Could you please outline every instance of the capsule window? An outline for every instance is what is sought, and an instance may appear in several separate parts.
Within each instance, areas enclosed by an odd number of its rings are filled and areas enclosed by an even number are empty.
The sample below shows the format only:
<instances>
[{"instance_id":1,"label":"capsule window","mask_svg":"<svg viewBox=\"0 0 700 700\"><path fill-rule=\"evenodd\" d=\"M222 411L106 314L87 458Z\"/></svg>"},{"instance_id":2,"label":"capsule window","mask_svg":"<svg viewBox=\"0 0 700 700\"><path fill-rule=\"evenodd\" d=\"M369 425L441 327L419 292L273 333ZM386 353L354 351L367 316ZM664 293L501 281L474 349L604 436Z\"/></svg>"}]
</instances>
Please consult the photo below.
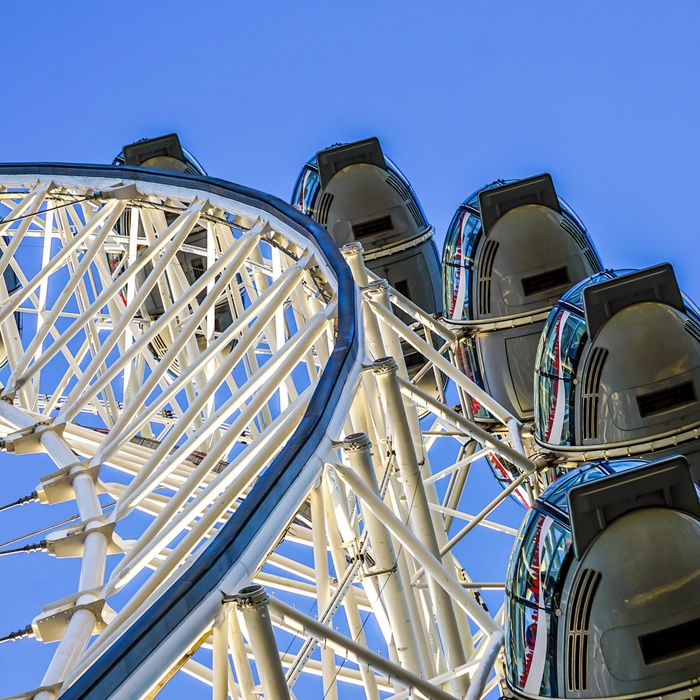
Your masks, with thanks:
<instances>
[{"instance_id":1,"label":"capsule window","mask_svg":"<svg viewBox=\"0 0 700 700\"><path fill-rule=\"evenodd\" d=\"M379 218L352 225L352 231L355 238L359 239L393 230L393 224L391 216L387 215Z\"/></svg>"},{"instance_id":2,"label":"capsule window","mask_svg":"<svg viewBox=\"0 0 700 700\"><path fill-rule=\"evenodd\" d=\"M695 402L696 398L694 387L692 382L686 382L681 384L644 395L637 396L637 401L641 417L644 418L671 410Z\"/></svg>"},{"instance_id":3,"label":"capsule window","mask_svg":"<svg viewBox=\"0 0 700 700\"><path fill-rule=\"evenodd\" d=\"M409 287L407 280L397 280L394 282L394 286L397 292L398 292L405 297L410 300L411 298Z\"/></svg>"},{"instance_id":4,"label":"capsule window","mask_svg":"<svg viewBox=\"0 0 700 700\"><path fill-rule=\"evenodd\" d=\"M546 271L542 273L522 279L521 281L523 290L525 296L530 296L544 292L561 286L570 284L570 280L567 267L565 266L555 269Z\"/></svg>"},{"instance_id":5,"label":"capsule window","mask_svg":"<svg viewBox=\"0 0 700 700\"><path fill-rule=\"evenodd\" d=\"M639 641L644 661L648 665L669 660L679 656L700 650L700 619L695 619L681 624L639 637Z\"/></svg>"}]
</instances>

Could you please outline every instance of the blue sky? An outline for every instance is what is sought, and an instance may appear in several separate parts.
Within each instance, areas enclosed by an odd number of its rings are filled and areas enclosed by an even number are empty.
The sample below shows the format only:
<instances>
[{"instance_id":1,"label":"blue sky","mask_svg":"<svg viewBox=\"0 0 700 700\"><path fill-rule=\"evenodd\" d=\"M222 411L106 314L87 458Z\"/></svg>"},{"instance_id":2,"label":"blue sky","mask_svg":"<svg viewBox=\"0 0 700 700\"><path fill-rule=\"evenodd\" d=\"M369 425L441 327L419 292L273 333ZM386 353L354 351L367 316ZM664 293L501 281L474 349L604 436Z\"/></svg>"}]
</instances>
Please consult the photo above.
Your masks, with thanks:
<instances>
[{"instance_id":1,"label":"blue sky","mask_svg":"<svg viewBox=\"0 0 700 700\"><path fill-rule=\"evenodd\" d=\"M378 135L385 150L411 181L441 242L456 206L479 186L498 178L518 178L549 171L559 192L584 220L607 267L641 267L665 260L675 265L682 288L700 301L700 281L696 273L700 250L696 202L700 188L700 100L698 90L700 5L687 0L660 5L627 1L605 2L367 2L139 2L128 0L117 3L8 3L3 6L3 39L0 45L4 99L0 111L0 161L109 162L126 142L175 131L210 174L289 198L299 168L314 152L335 142ZM0 674L12 672L0 652ZM25 494L12 492L3 502Z\"/></svg>"},{"instance_id":2,"label":"blue sky","mask_svg":"<svg viewBox=\"0 0 700 700\"><path fill-rule=\"evenodd\" d=\"M700 188L699 102L697 84L700 53L697 37L700 8L693 1L660 5L631 2L441 2L280 2L125 2L108 5L41 5L9 4L3 8L5 31L1 47L5 101L0 120L3 134L0 161L108 162L123 143L175 130L209 173L288 197L301 163L315 151L334 142L378 135L391 158L406 172L441 238L459 201L489 180L551 172L558 190L586 222L607 265L644 265L667 259L676 265L684 288L697 298L694 264L698 253L694 199Z\"/></svg>"}]
</instances>

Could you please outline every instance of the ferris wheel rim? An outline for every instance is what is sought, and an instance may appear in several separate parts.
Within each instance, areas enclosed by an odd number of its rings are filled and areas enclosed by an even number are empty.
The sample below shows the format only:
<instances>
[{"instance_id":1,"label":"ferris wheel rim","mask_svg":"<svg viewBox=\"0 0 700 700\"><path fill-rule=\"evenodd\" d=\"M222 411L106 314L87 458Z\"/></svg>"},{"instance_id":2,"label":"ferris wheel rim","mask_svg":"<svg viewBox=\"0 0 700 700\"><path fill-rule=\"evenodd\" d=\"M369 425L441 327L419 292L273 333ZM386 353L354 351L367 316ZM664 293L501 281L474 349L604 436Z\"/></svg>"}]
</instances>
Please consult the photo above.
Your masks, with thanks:
<instances>
[{"instance_id":1,"label":"ferris wheel rim","mask_svg":"<svg viewBox=\"0 0 700 700\"><path fill-rule=\"evenodd\" d=\"M264 245L264 261L260 258L260 263L246 258L246 264L250 266L248 271L251 274L256 270L263 271L271 280L280 280L276 277L282 267L286 273L291 271L288 267L298 266L309 277L304 280L306 287L305 292L298 293L309 297L309 302L300 301L300 307L293 306L292 311L298 313L298 308L306 308L305 304L312 302L313 307L325 307L324 315L328 324L323 327L326 344L322 353L320 348L310 366L315 367L312 381L316 397L307 407L304 401L301 402L306 408L298 411L297 416L306 410L306 413L293 439L283 438L285 442L275 441L278 446L282 446L279 454L265 463L265 469L259 473L263 475L246 494L240 496L236 504L226 512L226 519L220 520L222 528L210 531L217 534L198 548L196 555L185 560L181 559L181 569L167 568L169 579L158 579L166 582L159 589L151 588L152 596L140 599L126 611L124 608L119 613L118 625L111 628L107 626L104 637L99 637L64 678L61 698L121 696L122 693L130 693L135 688L140 690L135 695L142 694L142 691L146 692L144 689L148 685L152 688L153 678L147 678L143 674L136 677L150 661L158 669L152 673L169 676L180 668L182 658L194 653L208 633L213 638L216 646L216 634L212 628L212 621L220 618L222 614L231 617L230 608L232 608L232 601L237 589L234 586L249 586L250 580L282 591L286 590L279 585L281 577L274 577L274 567L280 568L279 561L285 557L276 546L288 538L293 543L302 542L306 538L305 544L310 545L311 539L314 539L313 546L316 547L317 521L309 518L308 507L313 507L313 491L316 491L317 505L321 488L324 488L323 499L326 498L326 491L330 492L334 488L339 493L348 488L351 495L356 489L347 483L338 488L338 478L342 479L344 457L338 440L342 440L342 435L354 432L347 429L356 425L347 412L341 416L342 409L337 409L338 402L352 413L354 396L352 399L348 399L348 386L350 384L372 404L372 410L377 407L382 415L388 410L383 404L385 399L382 393L369 397L366 386L362 389L365 379L360 379L362 371L364 376L374 375L370 362L386 355L393 355L404 368L401 371L406 373L403 348L403 339L407 333L412 337L406 339L408 343L417 343L416 350L421 351L427 362L425 369L438 375L440 368L447 360L412 329L392 316L391 304L403 309L405 306L414 320L423 326L423 333L429 339L427 328L442 338L445 343L454 344L457 340L447 326L443 328L439 320L427 317L418 309L413 309L409 300L394 294L395 290L389 293L387 284L371 285L361 281L351 259L359 255L361 266L362 249L343 250L343 254L334 245L324 230L299 212L275 197L262 194L259 206L251 195L256 191L207 177L171 174L119 166L30 165L21 164L0 166L0 184L4 184L6 189L2 190L2 198L15 206L15 188L21 189L24 193L34 192L40 184L42 191L49 191L48 197L54 200L52 204L47 204L46 211L64 206L61 200L66 200L67 198L74 198L69 206L84 211L84 214L80 216L80 221L76 221L79 230L82 225L86 232L88 225L84 221L118 204L114 199L128 199L128 204L120 204L129 208L145 207L145 213L131 211L131 241L135 247L137 237L139 242L139 251L152 249L143 243L145 234L139 229L135 233L133 221L137 222L142 215L147 222L156 215L148 212L156 211L157 214L165 222L165 212L168 212L167 229L154 228L156 240L160 240L163 233L165 239L176 236L174 233L169 233L173 225L173 214L184 220L192 207L199 207L203 212L201 221L206 220L208 223L202 224L206 228L208 226L218 231L221 223L223 228L230 227L235 245L227 253L233 255L232 251L244 248L238 238L240 234L250 243L250 238L262 238ZM476 671L472 670L478 662L480 671L474 678L482 677L477 684L481 687L487 682L484 673L490 673L489 669L494 665L490 655L497 654L502 642L499 622L492 621L487 609L485 615L477 597L467 596L462 587L465 580L455 578L455 570L438 585L442 592L451 587L453 598L448 607L460 607L461 623L465 636L464 638L469 640L469 661L466 656L461 661L449 662L448 667L445 667L439 652L426 668L433 668L425 674L436 689L445 683L451 683L455 688ZM353 527L357 529L359 553L352 554L354 544L347 544L353 565L346 565L347 555L338 560L331 561L332 566L340 578L340 572L347 576L347 587L342 592L339 585L335 594L340 596L338 605L346 606L343 597L346 591L353 590L361 593L358 602L347 603L359 610L358 605L363 605L365 607L361 608L376 616L379 627L388 622L381 602L376 607L368 591L363 593L363 576L385 575L388 572L397 570L395 566L381 567L373 574L367 567L371 567L371 564L362 564L363 550L368 540L366 529L360 538L359 531L365 528L364 520L365 506L371 511L371 497L362 498L356 495L353 510ZM101 463L103 438L84 436L91 431L86 427L73 422L77 418L77 406L93 411L100 397L94 393L102 390L94 389L89 385L92 393L84 395L89 398L83 398L79 389L66 399L74 404L65 410L61 409L59 421L64 419L69 445L91 440L98 445L98 452L77 452L86 455L89 461L91 459ZM279 528L269 551L260 554L260 563L251 565L252 558L242 562L231 552L240 553L241 551L246 551L244 541L250 543L249 533L256 530L260 519L273 512L275 506L284 511L287 523L296 518L288 534L286 528L281 523L281 516L277 513L274 526ZM449 440L451 435L462 435L464 439L454 465L448 469L462 469L472 461L469 451L462 452L462 449L478 442L461 423L459 416L454 412L437 411L431 419L433 420L434 431L428 440L431 444L443 434ZM425 547L424 543L409 538L404 541L398 532L405 531L403 535L408 536L407 523L414 505L413 497L395 506L400 514L402 508L408 507L405 523L403 522L404 516L401 519L386 519L397 531L391 530L391 536L400 544L399 552L403 549L407 554L402 554L401 556L410 556L420 563L423 556L439 556L439 552L428 555L428 550L418 548L414 557L411 543ZM122 261L116 268L111 268L104 281L112 286L105 293L114 294L114 288L118 290L125 284L127 279L133 279L131 258L118 258ZM362 681L365 677L362 664L359 664L359 669L342 670L346 659L343 659L342 655L337 660L332 682L335 686L336 680L357 683L361 676ZM114 591L121 589L121 572L129 573L130 559L128 550L124 550L125 558L114 570L120 574L115 578L114 571L103 589L103 598L108 598ZM393 457L383 454L385 449L377 452L377 469L385 471L382 478L382 489L395 480L396 467ZM124 426L115 430L112 444L117 444L120 451L126 443L123 440L128 439L128 435L143 436L136 426L144 424L137 420L128 419ZM435 595L430 590L430 581L421 583L410 578L408 569L400 574L418 599L427 601ZM386 437L382 438L382 426L387 416L378 418L378 423L368 427L368 432L372 435L371 442L375 447L379 449L385 439L388 446L394 438ZM115 228L113 237L111 236L107 239L109 250L126 250L126 244L130 239L124 234L127 229ZM26 311L21 295L6 297L12 301L0 305L0 311L4 311L5 318L10 317L15 309ZM468 624L465 615L481 629L484 634L478 643L480 648L472 650ZM288 507L289 501L280 507L278 495L293 486L297 491L290 497L297 498L294 508ZM389 672L389 678L398 679L401 687L416 687L407 675L401 679L401 666L394 666L393 672ZM460 386L460 392L472 393L475 390L467 376L456 375L456 385ZM18 268L18 273L25 287L20 294L28 295L41 275L31 279L28 272L26 280ZM194 251L194 255L203 255L204 248L198 248L199 245L204 245L196 242L197 239L176 238L178 247L183 240L189 244L186 247ZM441 563L436 570L430 560L432 573L430 575L434 581L443 574L435 572L446 572L458 564L456 557L446 568ZM107 423L107 427L115 422L116 416L122 416L125 404L110 409L115 413L113 419L106 414L103 406L103 413L105 416L97 419L101 423L110 418L110 422ZM346 616L350 627L350 632L345 634L348 643L354 642L361 635L364 625L353 631L352 626L354 623L350 622L349 614ZM374 346L369 339L372 332L376 336L376 332L379 330L379 326L373 329L368 322L369 317L375 324L382 324L382 333L386 330L391 339L388 336L379 339L381 342L374 338ZM206 272L211 275L226 268L231 257L217 258L216 266ZM336 407L337 419L333 419L333 425L330 431L323 429L322 421ZM71 235L76 235L74 226L69 233L65 227L54 232L52 235L70 240ZM302 660L293 662L301 664L300 668L313 674L314 662L318 671L318 660L311 663L309 668L303 668L308 657L302 658L300 651L297 658ZM231 563L235 568L235 572L227 579L232 569L226 570L224 564L218 569L212 563L215 559ZM166 325L158 325L160 321L166 321L167 314L150 326L150 333L161 333L161 328L167 328ZM417 405L410 395L402 400L399 399L398 403L393 407L401 411L405 401L412 405L411 411ZM170 365L171 358L177 356L170 352L167 354L167 362L160 362L166 356L158 356L155 360L163 371L162 368ZM282 308L277 306L277 300L285 300L285 304L296 304L295 297L274 296L275 300L273 308ZM304 334L304 339L311 338L311 343L317 342L313 339L309 325L296 326ZM291 655L287 653L288 649L279 655L278 664L288 664L289 656L294 656L296 654L293 651ZM214 309L214 300L218 298L215 293L208 296L203 308ZM154 561L153 553L146 553L140 560L137 559L137 565ZM140 353L153 335L141 335L139 342ZM284 634L292 634L296 638L297 635L285 621L280 627ZM181 363L176 372L182 372L182 375L176 375L184 380L190 369ZM20 383L33 375L22 370L17 370ZM37 224L43 226L43 219L34 224L28 236L42 235L41 232L37 234ZM147 478L152 479L153 463L160 464L155 458L148 457L148 468L152 471ZM312 237L316 247L310 246L307 249L301 239ZM311 316L316 321L315 311L311 309L311 313L301 315L305 325ZM185 651L181 649L175 654L171 644L188 644ZM329 534L328 549L332 558L335 556L333 547L337 547L332 541ZM461 644L444 642L443 650L458 648ZM221 205L223 198L229 198L232 207L223 207L225 213L223 216ZM205 288L193 286L188 299L194 299L194 295ZM179 636L179 641L171 643L169 635L176 630ZM382 681L382 691L390 689L393 681ZM323 445L316 452L310 436L318 438L318 445ZM320 593L315 604L319 606L319 614L322 606L328 606L328 602L322 603ZM421 426L416 422L415 440L420 440ZM187 616L196 609L199 622L191 622L192 618ZM373 667L372 672L378 674L374 684L379 683L379 677L386 674ZM212 459L225 459L217 455L209 455L208 467L213 465ZM413 439L406 439L405 435L395 439L404 440L406 446L413 444ZM343 532L340 520L332 523L332 527L338 527L338 533ZM140 476L139 470L144 465L139 463L135 465L134 476ZM132 501L122 501L120 494L118 498L127 511ZM263 342L262 356L273 348L270 342L266 348ZM423 623L443 628L443 621ZM449 631L449 635L461 635L460 627ZM350 323L342 324L342 319L344 314L350 315ZM442 404L447 399L439 388L438 393L442 397L438 403ZM116 360L114 371L118 371L117 368L124 365L121 360ZM426 641L423 641L425 649L421 651L422 654L430 654ZM386 351L377 355L376 349L386 345ZM464 396L458 398L462 412L464 409ZM273 314L269 310L266 311L264 304L255 308L260 309L262 307L262 313ZM42 398L42 401L55 407L56 403L53 399L48 403L48 399ZM262 213L258 219L251 214L256 209ZM291 339L288 332L280 342L285 343ZM168 435L170 428L162 427L162 436ZM198 352L195 346L193 353L188 356L197 359ZM458 533L460 538L467 533L467 526ZM446 548L453 546L457 539L445 543ZM182 610L175 610L173 619L167 616L173 609L182 608ZM269 382L281 388L281 384L273 378ZM178 300L177 309L182 308L181 304L187 304L187 301ZM148 325L151 312L143 313ZM156 649L152 655L144 652L147 648ZM441 478L449 472L445 470L435 476ZM486 511L479 515L475 523L483 519ZM222 239L225 245L231 245L225 235ZM377 584L380 596L383 592L383 585ZM291 680L287 679L291 689L297 676ZM113 320L110 329L120 327L116 325L116 320ZM443 509L445 513L457 511L444 510L444 506L449 505L445 499ZM269 504L269 511L263 512L264 504ZM401 498L397 490L391 498ZM331 587L337 586L327 580L325 585ZM107 448L107 453L114 454L114 448ZM321 578L316 578L316 585L321 586ZM491 678L489 688L498 680ZM94 204L85 204L92 196ZM152 279L163 273L162 271L149 277ZM505 441L513 443L513 434ZM204 277L196 284L205 285ZM492 450L500 450L496 444L491 446ZM163 343L173 342L174 335ZM346 266L344 258L350 262L350 269ZM13 268L22 263L12 261ZM44 414L48 417L50 414L44 406ZM224 542L225 535L231 534L227 542ZM122 683L124 676L128 676L128 682ZM106 461L103 463L114 468L114 465ZM127 490L133 486L130 483L127 487L120 485ZM447 618L444 618L445 624L452 624ZM31 406L33 404L20 402L21 405ZM36 311L43 313L44 305ZM340 263L337 273L334 264ZM122 563L128 568L119 570ZM130 579L128 575L123 578L127 583ZM128 194L138 190L137 196ZM6 223L11 223L12 219L9 215ZM25 234L18 230L18 238ZM131 305L128 313L135 313ZM197 449L195 441L190 449ZM456 494L463 486L456 486ZM216 256L223 252L218 247ZM24 357L28 357L31 353L27 350ZM158 409L151 409L150 406L144 406L149 411ZM200 355L203 347L207 347L206 344L200 346ZM336 612L325 613L332 617ZM423 569L416 570L417 577ZM108 321L111 314L104 314ZM136 405L143 406L143 403L136 401ZM249 237L246 234L252 234L255 228L256 233ZM495 499L489 508L495 507ZM316 561L316 552L314 551L314 566ZM116 488L119 484L108 484ZM202 572L202 576L197 578L198 572ZM236 282L235 287L244 283ZM410 447L421 452L418 447ZM390 488L398 487L398 482ZM125 492L117 490L117 495ZM401 692L397 697L405 697ZM51 225L46 224L47 232ZM429 446L420 449L430 450ZM365 671L372 665L369 662ZM161 679L156 680L160 687ZM269 314L267 322L273 317ZM278 408L274 409L276 418ZM160 448L150 447L152 451ZM52 183L58 188L53 190ZM312 462L308 469L305 465ZM435 482L428 480L427 485ZM80 236L86 236L81 230ZM273 268L277 265L277 274ZM435 503L436 507L440 507L440 503ZM419 605L428 605L428 601ZM374 661L377 661L377 655L374 655ZM285 258L280 262L280 255ZM286 294L287 287L282 287ZM176 354L179 350L172 348ZM187 375L193 379L194 374ZM239 207L236 205L245 200ZM37 366L42 367L40 360ZM159 313L163 313L163 305ZM39 384L38 373L36 383ZM360 501L362 501L362 509L360 509ZM375 503L375 507L379 508L379 504ZM514 529L508 534L512 536ZM122 251L119 255L126 256ZM91 309L100 299L96 300ZM240 191L240 196L234 194ZM71 398L74 393L77 398ZM107 444L110 444L110 439L107 439ZM301 507L298 513L295 509ZM439 594L444 598L444 592ZM369 697L375 697L368 692ZM146 437L151 433L145 432ZM434 528L435 524L427 527ZM202 638L203 631L207 632ZM155 430L151 437L155 437ZM259 567L265 565L261 571ZM153 413L148 413L149 416L153 416ZM425 463L425 454L422 463ZM146 493L143 489L140 494ZM174 619L177 614L180 618ZM162 450L158 453L164 455ZM257 665L257 657L255 658L255 663ZM357 425L362 425L362 420ZM214 479L216 474L211 474ZM226 585L221 585L223 580ZM309 334L306 334L306 330L309 330ZM223 344L217 346L220 349ZM235 514L229 517L229 513ZM139 540L138 544L140 545L142 540ZM166 640L161 644L160 640ZM350 506L350 501L346 505Z\"/></svg>"},{"instance_id":2,"label":"ferris wheel rim","mask_svg":"<svg viewBox=\"0 0 700 700\"><path fill-rule=\"evenodd\" d=\"M337 285L337 321L334 346L296 432L270 465L268 478L263 477L253 488L241 506L225 525L226 529L211 541L187 572L187 581L177 589L178 581L167 589L167 597L161 606L165 615L150 616L168 630L167 613L179 609L175 602L180 591L192 596L192 578L204 579L212 585L202 591L202 598L206 597L230 571L231 549L247 550L256 531L260 529L260 517L282 501L281 494L287 482L296 480L307 463L313 464L314 473L305 480L317 479L323 464L309 459L324 437L345 384L357 363L361 336L356 319L358 303L351 273L344 259L324 229L312 220L278 198L218 179L184 174L170 174L125 166L102 166L59 164L0 164L0 178L16 176L24 180L70 179L75 178L94 185L100 180L182 188L197 196L201 194L223 197L266 214L289 226L311 244L335 276ZM113 666L108 656L124 645L128 650L134 646L128 638L120 637L76 682L64 691L65 698L80 693L82 685L92 685L92 679L99 678L103 688L107 677L100 665ZM227 562L217 567L212 564L212 560ZM196 604L188 604L188 610L193 610Z\"/></svg>"}]
</instances>

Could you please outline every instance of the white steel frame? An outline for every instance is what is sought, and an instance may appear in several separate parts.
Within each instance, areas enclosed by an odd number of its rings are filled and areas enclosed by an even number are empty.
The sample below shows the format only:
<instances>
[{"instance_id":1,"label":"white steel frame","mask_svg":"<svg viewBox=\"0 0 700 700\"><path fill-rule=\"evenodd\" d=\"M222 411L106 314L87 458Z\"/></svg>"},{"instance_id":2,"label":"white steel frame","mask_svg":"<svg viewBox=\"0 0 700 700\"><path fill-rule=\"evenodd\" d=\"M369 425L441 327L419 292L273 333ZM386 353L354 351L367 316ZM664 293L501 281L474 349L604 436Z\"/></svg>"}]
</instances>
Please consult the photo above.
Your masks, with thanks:
<instances>
[{"instance_id":1,"label":"white steel frame","mask_svg":"<svg viewBox=\"0 0 700 700\"><path fill-rule=\"evenodd\" d=\"M43 678L27 679L27 698L68 697L95 664L150 611L218 535L297 429L332 353L339 328L337 279L320 250L292 220L246 198L203 192L184 177L178 185L116 172L112 176L0 174L0 331L9 362L1 372L0 436L8 453L46 453L54 464L37 489L44 504L75 499L81 522L46 536L50 554L82 558L75 595L43 606L31 625L36 638L59 645ZM516 530L493 519L494 511L520 483L537 493L539 463L529 457L530 443L519 422L454 366L458 334L367 273L359 244L343 249L356 282L361 348L329 423L301 478L293 483L223 580L115 691L113 697L152 697L180 671L200 679L213 698L295 697L296 683L319 676L318 698L409 698L480 698L502 678L497 659L503 643L502 610L491 616L473 592L503 587L503 581L475 581L470 575L470 535L483 526L512 537ZM510 489L482 502L475 516L463 510L473 462L492 452L514 464L521 474ZM421 374L409 380L401 343L413 345L428 360ZM477 399L495 418L489 429L470 420L469 397ZM434 397L414 383L430 371L444 388ZM183 251L203 262L197 278L188 277ZM411 315L417 324L408 328L393 312L394 305ZM217 313L228 308L234 322L217 330ZM149 518L133 538L133 513ZM128 596L116 612L109 605L116 593ZM149 300L156 294L163 311L149 314ZM11 269L20 281L16 290L7 288ZM102 510L108 497L116 502L111 512ZM306 615L310 600L316 603L316 615ZM118 561L106 574L107 556Z\"/></svg>"}]
</instances>

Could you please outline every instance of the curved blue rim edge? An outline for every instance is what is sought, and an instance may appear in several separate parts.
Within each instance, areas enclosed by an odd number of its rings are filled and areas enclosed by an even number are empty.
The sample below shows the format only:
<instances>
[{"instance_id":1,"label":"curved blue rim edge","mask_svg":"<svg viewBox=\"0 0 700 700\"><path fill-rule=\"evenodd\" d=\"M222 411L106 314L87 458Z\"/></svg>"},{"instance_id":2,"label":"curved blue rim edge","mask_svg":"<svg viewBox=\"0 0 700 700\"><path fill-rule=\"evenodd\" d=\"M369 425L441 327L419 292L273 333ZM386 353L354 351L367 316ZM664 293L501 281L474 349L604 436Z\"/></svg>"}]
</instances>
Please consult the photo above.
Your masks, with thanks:
<instances>
[{"instance_id":1,"label":"curved blue rim edge","mask_svg":"<svg viewBox=\"0 0 700 700\"><path fill-rule=\"evenodd\" d=\"M297 430L235 513L187 571L169 588L133 626L102 654L90 668L59 696L66 700L94 698L102 700L115 692L126 678L146 660L152 651L170 635L195 607L213 591L235 564L280 499L299 475L325 435L335 407L359 352L359 339L355 321L356 305L352 275L342 255L326 231L318 224L279 198L256 190L215 178L164 173L159 171L123 166L36 164L0 164L0 175L24 174L121 178L185 187L246 202L289 223L316 244L338 279L338 329L335 347Z\"/></svg>"}]
</instances>

